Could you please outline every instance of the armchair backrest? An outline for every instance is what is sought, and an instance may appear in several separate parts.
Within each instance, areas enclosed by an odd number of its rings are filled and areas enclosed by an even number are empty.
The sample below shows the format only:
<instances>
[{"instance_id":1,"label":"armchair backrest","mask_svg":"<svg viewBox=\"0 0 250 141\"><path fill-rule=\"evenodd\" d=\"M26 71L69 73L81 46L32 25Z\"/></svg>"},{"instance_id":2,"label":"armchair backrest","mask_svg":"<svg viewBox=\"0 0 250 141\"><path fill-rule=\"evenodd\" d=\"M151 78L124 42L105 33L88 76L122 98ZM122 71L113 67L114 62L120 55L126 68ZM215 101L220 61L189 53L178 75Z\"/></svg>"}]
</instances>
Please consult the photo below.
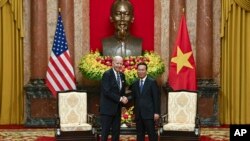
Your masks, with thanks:
<instances>
[{"instance_id":1,"label":"armchair backrest","mask_svg":"<svg viewBox=\"0 0 250 141\"><path fill-rule=\"evenodd\" d=\"M196 92L182 91L177 91L173 92L169 92L168 99L168 123L180 123L191 124L195 124L195 121L197 109L197 94Z\"/></svg>"},{"instance_id":2,"label":"armchair backrest","mask_svg":"<svg viewBox=\"0 0 250 141\"><path fill-rule=\"evenodd\" d=\"M58 95L58 109L60 120L60 124L78 124L87 123L87 94L86 92L78 91L66 91L64 92L59 92Z\"/></svg>"}]
</instances>

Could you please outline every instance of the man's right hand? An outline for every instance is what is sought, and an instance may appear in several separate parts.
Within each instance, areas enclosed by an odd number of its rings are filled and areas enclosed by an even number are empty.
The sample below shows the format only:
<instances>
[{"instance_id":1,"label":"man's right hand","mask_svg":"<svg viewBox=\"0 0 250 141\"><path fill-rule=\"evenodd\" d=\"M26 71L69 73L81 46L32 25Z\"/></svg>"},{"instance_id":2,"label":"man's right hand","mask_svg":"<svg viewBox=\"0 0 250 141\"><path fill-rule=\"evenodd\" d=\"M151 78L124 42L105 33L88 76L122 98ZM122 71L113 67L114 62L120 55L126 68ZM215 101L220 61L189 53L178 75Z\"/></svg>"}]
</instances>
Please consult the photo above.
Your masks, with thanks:
<instances>
[{"instance_id":1,"label":"man's right hand","mask_svg":"<svg viewBox=\"0 0 250 141\"><path fill-rule=\"evenodd\" d=\"M127 104L128 102L128 101L127 97L123 96L121 100L121 101L123 104Z\"/></svg>"}]
</instances>

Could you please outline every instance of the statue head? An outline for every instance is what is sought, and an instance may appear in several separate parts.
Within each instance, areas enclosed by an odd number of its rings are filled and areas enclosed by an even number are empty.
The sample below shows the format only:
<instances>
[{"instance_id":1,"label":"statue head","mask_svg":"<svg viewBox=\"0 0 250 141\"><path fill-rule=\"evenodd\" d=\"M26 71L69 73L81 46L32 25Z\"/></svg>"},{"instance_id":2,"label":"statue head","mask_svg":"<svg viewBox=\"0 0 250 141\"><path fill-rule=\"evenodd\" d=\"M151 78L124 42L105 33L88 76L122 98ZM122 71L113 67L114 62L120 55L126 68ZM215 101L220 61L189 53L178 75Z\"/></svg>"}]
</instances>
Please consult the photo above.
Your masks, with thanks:
<instances>
[{"instance_id":1,"label":"statue head","mask_svg":"<svg viewBox=\"0 0 250 141\"><path fill-rule=\"evenodd\" d=\"M134 19L134 13L132 4L128 1L130 0L115 0L113 4L112 4L110 20L114 25L115 30L115 34L118 39L118 40L122 41L126 40L127 36L129 35L129 31L131 23L133 23Z\"/></svg>"}]
</instances>

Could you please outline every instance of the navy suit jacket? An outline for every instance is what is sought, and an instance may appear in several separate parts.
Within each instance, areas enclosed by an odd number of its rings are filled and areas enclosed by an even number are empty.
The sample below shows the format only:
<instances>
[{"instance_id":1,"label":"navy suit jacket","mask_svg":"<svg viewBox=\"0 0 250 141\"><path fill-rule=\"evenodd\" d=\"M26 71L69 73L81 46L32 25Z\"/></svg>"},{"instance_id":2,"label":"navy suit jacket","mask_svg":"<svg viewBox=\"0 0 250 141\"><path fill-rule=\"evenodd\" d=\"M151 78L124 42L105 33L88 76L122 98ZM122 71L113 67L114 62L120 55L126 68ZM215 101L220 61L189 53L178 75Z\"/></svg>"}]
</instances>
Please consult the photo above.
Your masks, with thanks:
<instances>
[{"instance_id":1,"label":"navy suit jacket","mask_svg":"<svg viewBox=\"0 0 250 141\"><path fill-rule=\"evenodd\" d=\"M121 80L122 84L122 87L120 91L118 84L119 83L117 83L115 74L112 68L104 72L104 73L102 77L101 88L100 109L100 114L107 115L114 115L118 113L117 111L119 107L120 109L121 107L120 103L121 105L120 98L122 96L124 96L125 92L125 75L122 73L120 73Z\"/></svg>"},{"instance_id":2,"label":"navy suit jacket","mask_svg":"<svg viewBox=\"0 0 250 141\"><path fill-rule=\"evenodd\" d=\"M136 80L133 84L131 89L132 91L132 100L134 101L135 109L134 108L135 119L137 119L139 114L141 114L142 118L145 119L154 119L154 115L155 113L160 114L160 93L156 81L148 76L147 77L144 83L142 93L140 93L139 82L139 80Z\"/></svg>"}]
</instances>

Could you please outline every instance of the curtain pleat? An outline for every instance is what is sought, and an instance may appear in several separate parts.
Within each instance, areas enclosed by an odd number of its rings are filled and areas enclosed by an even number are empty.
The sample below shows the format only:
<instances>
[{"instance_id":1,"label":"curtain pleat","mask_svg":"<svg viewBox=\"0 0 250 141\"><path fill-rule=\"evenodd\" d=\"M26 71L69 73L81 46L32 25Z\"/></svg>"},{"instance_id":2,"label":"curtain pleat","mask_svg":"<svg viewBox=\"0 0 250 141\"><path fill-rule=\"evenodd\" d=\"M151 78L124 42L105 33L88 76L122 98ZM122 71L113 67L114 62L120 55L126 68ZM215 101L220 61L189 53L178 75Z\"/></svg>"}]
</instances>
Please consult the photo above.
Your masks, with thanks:
<instances>
[{"instance_id":1,"label":"curtain pleat","mask_svg":"<svg viewBox=\"0 0 250 141\"><path fill-rule=\"evenodd\" d=\"M248 0L235 0L235 2L241 7L245 9L243 10L250 11L250 1Z\"/></svg>"},{"instance_id":2,"label":"curtain pleat","mask_svg":"<svg viewBox=\"0 0 250 141\"><path fill-rule=\"evenodd\" d=\"M0 124L23 124L24 113L23 82L23 23L22 25L23 7L22 9L23 1L21 0L0 0L0 43L1 47L0 52L0 94Z\"/></svg>"},{"instance_id":3,"label":"curtain pleat","mask_svg":"<svg viewBox=\"0 0 250 141\"><path fill-rule=\"evenodd\" d=\"M0 9L4 4L5 6L5 3L9 0L0 0Z\"/></svg>"},{"instance_id":4,"label":"curtain pleat","mask_svg":"<svg viewBox=\"0 0 250 141\"><path fill-rule=\"evenodd\" d=\"M250 13L236 3L231 1L222 1L222 25L223 31L221 40L222 50L222 56L221 84L220 107L220 116L221 124L250 124L250 119L248 107L248 103L250 102L249 95L250 89L249 84L250 75L246 73L250 71L250 65L246 65L250 63L250 57L248 57L250 53L250 42L249 38L250 30L248 26L250 23L249 19L250 17Z\"/></svg>"}]
</instances>

